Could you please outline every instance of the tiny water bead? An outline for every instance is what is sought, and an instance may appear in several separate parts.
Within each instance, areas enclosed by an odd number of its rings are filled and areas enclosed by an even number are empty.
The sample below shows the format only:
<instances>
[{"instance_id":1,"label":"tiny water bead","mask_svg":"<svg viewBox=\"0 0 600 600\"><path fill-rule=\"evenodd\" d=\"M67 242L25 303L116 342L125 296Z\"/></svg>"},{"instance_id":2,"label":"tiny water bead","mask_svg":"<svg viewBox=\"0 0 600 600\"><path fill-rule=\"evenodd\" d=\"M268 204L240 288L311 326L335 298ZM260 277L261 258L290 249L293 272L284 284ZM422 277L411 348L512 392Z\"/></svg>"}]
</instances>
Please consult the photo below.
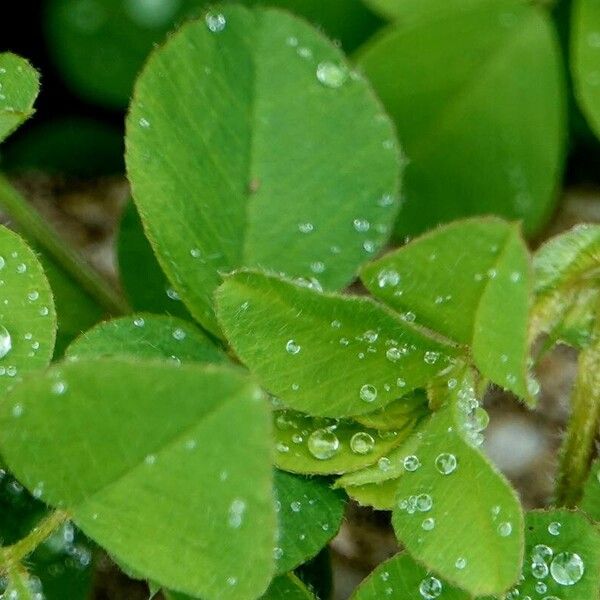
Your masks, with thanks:
<instances>
[{"instance_id":1,"label":"tiny water bead","mask_svg":"<svg viewBox=\"0 0 600 600\"><path fill-rule=\"evenodd\" d=\"M180 341L186 338L186 333L183 329L179 328L175 328L172 333L172 337L176 340Z\"/></svg>"},{"instance_id":2,"label":"tiny water bead","mask_svg":"<svg viewBox=\"0 0 600 600\"><path fill-rule=\"evenodd\" d=\"M376 387L370 384L366 384L361 387L359 395L362 400L369 403L374 402L377 397L378 392Z\"/></svg>"},{"instance_id":3,"label":"tiny water bead","mask_svg":"<svg viewBox=\"0 0 600 600\"><path fill-rule=\"evenodd\" d=\"M413 455L409 455L404 458L403 463L404 469L409 472L413 472L417 470L421 465L420 461L417 456Z\"/></svg>"},{"instance_id":4,"label":"tiny water bead","mask_svg":"<svg viewBox=\"0 0 600 600\"><path fill-rule=\"evenodd\" d=\"M512 531L512 524L509 522L503 522L498 525L497 531L501 538L502 537L507 537L511 535Z\"/></svg>"},{"instance_id":5,"label":"tiny water bead","mask_svg":"<svg viewBox=\"0 0 600 600\"><path fill-rule=\"evenodd\" d=\"M459 557L455 562L455 568L459 570L463 570L467 565L467 559L463 557Z\"/></svg>"},{"instance_id":6,"label":"tiny water bead","mask_svg":"<svg viewBox=\"0 0 600 600\"><path fill-rule=\"evenodd\" d=\"M229 508L228 513L228 524L231 528L238 529L242 524L245 512L246 512L246 503L243 499L237 498L232 501L232 502Z\"/></svg>"},{"instance_id":7,"label":"tiny water bead","mask_svg":"<svg viewBox=\"0 0 600 600\"><path fill-rule=\"evenodd\" d=\"M435 466L439 473L444 475L448 475L452 473L456 470L457 466L457 460L454 454L448 453L441 453L436 457L435 462Z\"/></svg>"},{"instance_id":8,"label":"tiny water bead","mask_svg":"<svg viewBox=\"0 0 600 600\"><path fill-rule=\"evenodd\" d=\"M550 534L554 536L556 536L560 535L561 523L557 522L553 522L549 524L547 529Z\"/></svg>"},{"instance_id":9,"label":"tiny water bead","mask_svg":"<svg viewBox=\"0 0 600 600\"><path fill-rule=\"evenodd\" d=\"M385 472L389 471L390 470L392 466L391 461L388 457L382 457L378 460L377 464L380 471Z\"/></svg>"},{"instance_id":10,"label":"tiny water bead","mask_svg":"<svg viewBox=\"0 0 600 600\"><path fill-rule=\"evenodd\" d=\"M419 590L421 597L425 600L433 600L437 598L441 595L443 588L442 583L436 577L430 576L422 580L419 586Z\"/></svg>"},{"instance_id":11,"label":"tiny water bead","mask_svg":"<svg viewBox=\"0 0 600 600\"><path fill-rule=\"evenodd\" d=\"M225 28L227 23L226 18L222 13L218 13L208 12L205 16L205 22L207 27L211 32L216 33L222 32Z\"/></svg>"},{"instance_id":12,"label":"tiny water bead","mask_svg":"<svg viewBox=\"0 0 600 600\"><path fill-rule=\"evenodd\" d=\"M378 273L377 278L378 285L380 288L391 287L395 287L399 285L400 281L400 277L399 273L393 270L383 270Z\"/></svg>"},{"instance_id":13,"label":"tiny water bead","mask_svg":"<svg viewBox=\"0 0 600 600\"><path fill-rule=\"evenodd\" d=\"M430 531L434 529L435 527L435 519L433 518L426 518L422 523L421 525L422 529L426 531Z\"/></svg>"},{"instance_id":14,"label":"tiny water bead","mask_svg":"<svg viewBox=\"0 0 600 600\"><path fill-rule=\"evenodd\" d=\"M12 341L11 336L7 329L4 326L0 325L0 358L5 357L10 351L12 347Z\"/></svg>"},{"instance_id":15,"label":"tiny water bead","mask_svg":"<svg viewBox=\"0 0 600 600\"><path fill-rule=\"evenodd\" d=\"M415 497L415 506L418 511L423 512L427 512L431 510L433 503L432 497L428 494L421 494Z\"/></svg>"},{"instance_id":16,"label":"tiny water bead","mask_svg":"<svg viewBox=\"0 0 600 600\"><path fill-rule=\"evenodd\" d=\"M296 340L290 339L289 339L286 344L285 348L288 353L294 355L299 353L301 349L301 346L294 341Z\"/></svg>"},{"instance_id":17,"label":"tiny water bead","mask_svg":"<svg viewBox=\"0 0 600 600\"><path fill-rule=\"evenodd\" d=\"M559 584L565 586L570 586L576 584L583 576L585 569L584 562L578 554L569 552L563 552L556 555L550 566L550 572L554 580Z\"/></svg>"},{"instance_id":18,"label":"tiny water bead","mask_svg":"<svg viewBox=\"0 0 600 600\"><path fill-rule=\"evenodd\" d=\"M326 460L334 456L339 451L340 443L336 434L329 430L325 429L317 429L311 433L308 439L307 444L309 452L316 458L319 460Z\"/></svg>"},{"instance_id":19,"label":"tiny water bead","mask_svg":"<svg viewBox=\"0 0 600 600\"><path fill-rule=\"evenodd\" d=\"M317 67L316 73L317 79L323 86L331 88L340 88L345 83L348 78L348 71L342 66L329 61L325 61L320 63Z\"/></svg>"},{"instance_id":20,"label":"tiny water bead","mask_svg":"<svg viewBox=\"0 0 600 600\"><path fill-rule=\"evenodd\" d=\"M373 437L369 434L365 432L358 432L353 435L350 441L350 445L352 452L357 454L364 455L368 454L373 451L375 445L375 441Z\"/></svg>"}]
</instances>

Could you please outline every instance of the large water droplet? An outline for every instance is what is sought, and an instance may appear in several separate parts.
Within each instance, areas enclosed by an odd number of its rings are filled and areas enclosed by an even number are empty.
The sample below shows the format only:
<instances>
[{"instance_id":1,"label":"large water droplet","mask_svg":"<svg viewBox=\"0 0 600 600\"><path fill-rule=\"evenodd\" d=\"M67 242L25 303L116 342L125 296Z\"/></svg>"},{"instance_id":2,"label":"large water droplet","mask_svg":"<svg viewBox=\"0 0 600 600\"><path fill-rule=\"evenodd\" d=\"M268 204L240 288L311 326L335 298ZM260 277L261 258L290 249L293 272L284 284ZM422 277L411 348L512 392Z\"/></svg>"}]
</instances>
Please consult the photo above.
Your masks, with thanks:
<instances>
[{"instance_id":1,"label":"large water droplet","mask_svg":"<svg viewBox=\"0 0 600 600\"><path fill-rule=\"evenodd\" d=\"M336 454L339 450L339 440L333 432L326 429L317 429L309 436L307 444L310 453L316 458L320 460L327 460Z\"/></svg>"},{"instance_id":2,"label":"large water droplet","mask_svg":"<svg viewBox=\"0 0 600 600\"><path fill-rule=\"evenodd\" d=\"M371 403L377 398L377 390L375 386L368 384L366 384L361 387L360 392L360 397L363 401Z\"/></svg>"},{"instance_id":3,"label":"large water droplet","mask_svg":"<svg viewBox=\"0 0 600 600\"><path fill-rule=\"evenodd\" d=\"M419 592L424 600L433 600L439 597L442 592L443 587L441 581L434 577L427 577L421 581L419 588Z\"/></svg>"},{"instance_id":4,"label":"large water droplet","mask_svg":"<svg viewBox=\"0 0 600 600\"><path fill-rule=\"evenodd\" d=\"M214 33L218 33L224 30L227 24L226 17L222 13L218 13L208 12L205 17L205 21L206 25L210 31Z\"/></svg>"},{"instance_id":5,"label":"large water droplet","mask_svg":"<svg viewBox=\"0 0 600 600\"><path fill-rule=\"evenodd\" d=\"M444 475L448 475L455 471L457 467L457 461L455 455L450 453L441 453L436 457L435 464L436 468L440 473Z\"/></svg>"},{"instance_id":6,"label":"large water droplet","mask_svg":"<svg viewBox=\"0 0 600 600\"><path fill-rule=\"evenodd\" d=\"M319 82L326 87L333 88L339 88L345 83L348 77L348 72L344 67L329 61L325 61L320 63L317 68L316 75Z\"/></svg>"},{"instance_id":7,"label":"large water droplet","mask_svg":"<svg viewBox=\"0 0 600 600\"><path fill-rule=\"evenodd\" d=\"M0 358L5 357L10 351L12 347L12 341L11 336L7 329L4 326L0 325Z\"/></svg>"},{"instance_id":8,"label":"large water droplet","mask_svg":"<svg viewBox=\"0 0 600 600\"><path fill-rule=\"evenodd\" d=\"M561 585L568 586L574 585L582 578L585 569L584 562L577 553L563 552L556 555L551 564L550 571L553 579Z\"/></svg>"},{"instance_id":9,"label":"large water droplet","mask_svg":"<svg viewBox=\"0 0 600 600\"><path fill-rule=\"evenodd\" d=\"M350 446L352 451L357 454L364 455L369 454L373 450L375 443L374 438L369 434L365 432L358 432L352 436L350 442Z\"/></svg>"}]
</instances>

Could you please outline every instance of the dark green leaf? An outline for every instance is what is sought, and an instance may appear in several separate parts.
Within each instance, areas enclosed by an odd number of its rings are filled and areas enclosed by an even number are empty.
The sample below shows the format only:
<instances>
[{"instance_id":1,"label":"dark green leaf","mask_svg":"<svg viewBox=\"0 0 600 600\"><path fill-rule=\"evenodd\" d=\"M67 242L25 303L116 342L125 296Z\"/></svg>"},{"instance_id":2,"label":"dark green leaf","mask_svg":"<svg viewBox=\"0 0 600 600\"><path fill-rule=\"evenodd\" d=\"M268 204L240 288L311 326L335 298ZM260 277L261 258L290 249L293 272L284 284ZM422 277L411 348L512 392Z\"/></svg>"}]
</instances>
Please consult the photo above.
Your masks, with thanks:
<instances>
[{"instance_id":1,"label":"dark green leaf","mask_svg":"<svg viewBox=\"0 0 600 600\"><path fill-rule=\"evenodd\" d=\"M24 59L14 54L8 53L0 53L0 143L34 113L33 105L39 91L39 76L36 70Z\"/></svg>"},{"instance_id":2,"label":"dark green leaf","mask_svg":"<svg viewBox=\"0 0 600 600\"><path fill-rule=\"evenodd\" d=\"M364 580L352 596L352 600L382 600L386 598L395 598L399 600L406 600L414 598L430 599L439 598L445 600L470 600L471 596L451 586L434 576L422 566L418 564L406 553L397 555L378 566L368 578Z\"/></svg>"},{"instance_id":3,"label":"dark green leaf","mask_svg":"<svg viewBox=\"0 0 600 600\"><path fill-rule=\"evenodd\" d=\"M255 272L241 272L227 278L216 295L220 323L237 354L270 392L290 407L313 415L339 417L369 413L427 383L434 375L451 370L456 352L453 347L423 333L411 323L367 298L324 294L277 277Z\"/></svg>"},{"instance_id":4,"label":"dark green leaf","mask_svg":"<svg viewBox=\"0 0 600 600\"><path fill-rule=\"evenodd\" d=\"M529 255L517 226L497 219L474 219L447 225L421 237L403 247L366 266L361 275L363 281L372 293L400 313L414 315L415 322L436 331L460 344L471 346L474 362L484 375L499 385L532 402L528 388L527 366L528 356L528 327L531 291L531 271Z\"/></svg>"},{"instance_id":5,"label":"dark green leaf","mask_svg":"<svg viewBox=\"0 0 600 600\"><path fill-rule=\"evenodd\" d=\"M19 385L0 409L0 449L9 467L28 489L42 487L42 497L49 505L66 507L83 531L131 569L167 587L211 599L252 600L266 589L273 570L273 543L276 525L273 504L269 413L260 391L236 370L222 367L177 366L155 363L100 360L68 362ZM252 569L246 568L248 556L252 556Z\"/></svg>"},{"instance_id":6,"label":"dark green leaf","mask_svg":"<svg viewBox=\"0 0 600 600\"><path fill-rule=\"evenodd\" d=\"M485 2L451 2L456 10L449 10L447 0L440 0L424 5L430 8L426 16L421 2L410 2L405 5L417 12L415 18L405 17L406 25L399 25L367 46L360 56L359 65L367 74L395 122L409 162L405 176L404 194L406 202L397 224L397 237L423 232L434 225L464 216L492 213L513 219L523 219L525 232L529 235L539 230L551 213L556 197L555 191L560 177L565 133L565 105L561 58L550 20L539 8L520 0L492 0Z\"/></svg>"},{"instance_id":7,"label":"dark green leaf","mask_svg":"<svg viewBox=\"0 0 600 600\"><path fill-rule=\"evenodd\" d=\"M74 359L107 358L167 358L177 364L193 362L212 363L224 363L228 360L226 356L205 334L192 324L176 317L138 314L101 323L81 336L70 345L66 353L67 358Z\"/></svg>"},{"instance_id":8,"label":"dark green leaf","mask_svg":"<svg viewBox=\"0 0 600 600\"><path fill-rule=\"evenodd\" d=\"M243 266L271 268L291 276L317 280L326 289L341 289L353 279L359 265L386 243L396 212L400 156L392 127L365 78L352 72L341 51L306 23L280 10L231 7L207 14L205 20L189 23L152 55L139 78L127 122L127 161L133 196L161 266L195 318L213 333L219 333L213 311L213 294L221 279L219 274Z\"/></svg>"}]
</instances>

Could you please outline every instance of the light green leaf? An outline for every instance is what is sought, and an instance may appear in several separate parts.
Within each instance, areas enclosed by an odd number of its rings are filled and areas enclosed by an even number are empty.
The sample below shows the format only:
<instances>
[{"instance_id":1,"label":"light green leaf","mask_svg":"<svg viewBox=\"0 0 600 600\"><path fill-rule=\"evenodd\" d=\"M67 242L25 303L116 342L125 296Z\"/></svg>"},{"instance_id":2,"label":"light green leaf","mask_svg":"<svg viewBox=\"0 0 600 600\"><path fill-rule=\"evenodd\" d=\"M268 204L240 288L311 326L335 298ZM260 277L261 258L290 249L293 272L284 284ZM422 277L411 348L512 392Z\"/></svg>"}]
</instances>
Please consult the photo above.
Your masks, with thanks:
<instances>
[{"instance_id":1,"label":"light green leaf","mask_svg":"<svg viewBox=\"0 0 600 600\"><path fill-rule=\"evenodd\" d=\"M26 60L12 53L0 53L0 143L34 113L33 105L39 91L39 74Z\"/></svg>"},{"instance_id":2,"label":"light green leaf","mask_svg":"<svg viewBox=\"0 0 600 600\"><path fill-rule=\"evenodd\" d=\"M274 433L276 452L275 462L279 468L291 472L309 474L339 474L358 470L374 463L403 441L413 430L416 419L404 423L395 430L378 431L349 420L315 418L296 412L287 410L274 413Z\"/></svg>"},{"instance_id":3,"label":"light green leaf","mask_svg":"<svg viewBox=\"0 0 600 600\"><path fill-rule=\"evenodd\" d=\"M457 343L471 346L475 364L485 376L501 386L532 402L527 384L528 328L531 288L531 269L528 251L520 235L519 227L494 218L468 220L447 225L421 237L365 267L361 275L362 280L373 294L402 314L413 314L417 323L440 333Z\"/></svg>"},{"instance_id":4,"label":"light green leaf","mask_svg":"<svg viewBox=\"0 0 600 600\"><path fill-rule=\"evenodd\" d=\"M600 592L600 532L584 515L575 511L562 510L534 511L526 515L526 546L523 570L523 581L513 590L514 598L523 598L528 597L567 600L596 600Z\"/></svg>"},{"instance_id":5,"label":"light green leaf","mask_svg":"<svg viewBox=\"0 0 600 600\"><path fill-rule=\"evenodd\" d=\"M596 135L600 135L600 6L593 0L574 0L572 4L571 33L571 69L574 85L575 96L581 109Z\"/></svg>"},{"instance_id":6,"label":"light green leaf","mask_svg":"<svg viewBox=\"0 0 600 600\"><path fill-rule=\"evenodd\" d=\"M560 54L555 34L548 16L530 3L519 0L492 0L485 2L452 2L456 10L450 11L446 0L425 4L431 8L426 19L421 3L410 2L418 14L370 43L359 56L359 65L366 73L395 122L409 163L405 172L404 196L406 201L396 228L397 237L419 233L437 224L465 216L492 213L512 219L523 219L525 233L530 235L539 230L549 217L556 199L556 188L561 174L565 132L565 95Z\"/></svg>"},{"instance_id":7,"label":"light green leaf","mask_svg":"<svg viewBox=\"0 0 600 600\"><path fill-rule=\"evenodd\" d=\"M42 488L42 497L49 505L66 507L76 524L90 537L134 571L165 586L207 599L252 600L265 590L272 575L275 514L273 506L269 411L258 389L237 370L221 367L178 366L156 363L98 360L68 362L19 385L0 409L0 450L10 469L28 489ZM246 568L248 556L252 556L252 569Z\"/></svg>"},{"instance_id":8,"label":"light green leaf","mask_svg":"<svg viewBox=\"0 0 600 600\"><path fill-rule=\"evenodd\" d=\"M449 582L475 595L498 595L506 591L518 579L523 553L523 516L518 498L507 482L476 448L469 445L456 430L456 423L448 407L435 412L424 431L420 444L408 461L404 462L406 472L398 480L397 503L393 513L393 525L398 537L412 557Z\"/></svg>"},{"instance_id":9,"label":"light green leaf","mask_svg":"<svg viewBox=\"0 0 600 600\"><path fill-rule=\"evenodd\" d=\"M0 392L4 392L29 372L46 367L52 358L56 333L56 318L51 290L42 268L35 254L18 235L0 226Z\"/></svg>"},{"instance_id":10,"label":"light green leaf","mask_svg":"<svg viewBox=\"0 0 600 600\"><path fill-rule=\"evenodd\" d=\"M596 460L592 466L590 473L585 485L583 496L581 500L580 507L590 518L596 522L600 522L600 461Z\"/></svg>"},{"instance_id":11,"label":"light green leaf","mask_svg":"<svg viewBox=\"0 0 600 600\"><path fill-rule=\"evenodd\" d=\"M600 296L600 225L579 225L565 233L551 239L538 249L534 257L534 265L536 281L536 298L532 314L532 338L544 332L549 335L551 343L555 341L562 341L581 348L589 345L593 338L593 333Z\"/></svg>"},{"instance_id":12,"label":"light green leaf","mask_svg":"<svg viewBox=\"0 0 600 600\"><path fill-rule=\"evenodd\" d=\"M145 235L142 224L134 204L131 200L124 209L119 228L117 247L120 277L124 288L134 310L158 313L166 313L181 317L188 318L189 314L182 303L174 289L170 285L166 277L158 263L151 246Z\"/></svg>"},{"instance_id":13,"label":"light green leaf","mask_svg":"<svg viewBox=\"0 0 600 600\"><path fill-rule=\"evenodd\" d=\"M282 11L228 6L220 12L209 12L205 20L188 23L161 48L153 53L139 78L127 122L127 162L133 196L161 266L195 318L212 333L219 333L213 311L213 293L221 281L220 274L242 266L270 268L297 277L318 280L325 289L343 289L355 276L358 266L385 245L396 213L399 172L399 153L392 126L364 77L353 74L341 51L310 26Z\"/></svg>"},{"instance_id":14,"label":"light green leaf","mask_svg":"<svg viewBox=\"0 0 600 600\"><path fill-rule=\"evenodd\" d=\"M344 502L342 494L331 489L324 480L304 478L279 471L275 471L275 494L279 525L278 537L274 552L277 573L281 574L291 570L315 556L337 533L340 527L344 513Z\"/></svg>"},{"instance_id":15,"label":"light green leaf","mask_svg":"<svg viewBox=\"0 0 600 600\"><path fill-rule=\"evenodd\" d=\"M439 597L445 600L470 600L471 596L453 587L433 576L422 566L418 564L406 553L396 555L378 566L361 584L352 596L352 600L381 600L385 598L392 598L403 599L415 598L431 599Z\"/></svg>"},{"instance_id":16,"label":"light green leaf","mask_svg":"<svg viewBox=\"0 0 600 600\"><path fill-rule=\"evenodd\" d=\"M70 345L66 353L66 357L73 360L100 358L122 358L169 359L176 364L194 362L221 364L228 361L227 356L197 327L181 319L175 317L140 314L102 322L82 335Z\"/></svg>"},{"instance_id":17,"label":"light green leaf","mask_svg":"<svg viewBox=\"0 0 600 600\"><path fill-rule=\"evenodd\" d=\"M371 0L364 0L365 4L383 17L390 20L397 21L401 26L413 25L421 19L431 19L435 17L440 20L446 18L446 13L451 15L457 11L457 9L466 10L489 3L491 0Z\"/></svg>"},{"instance_id":18,"label":"light green leaf","mask_svg":"<svg viewBox=\"0 0 600 600\"><path fill-rule=\"evenodd\" d=\"M368 298L324 294L270 275L244 271L228 277L216 294L220 323L238 356L261 381L266 389L290 407L317 416L341 417L369 413L427 383L435 374L451 370L456 350L451 346L426 335L414 326Z\"/></svg>"},{"instance_id":19,"label":"light green leaf","mask_svg":"<svg viewBox=\"0 0 600 600\"><path fill-rule=\"evenodd\" d=\"M356 501L360 506L369 506L375 508L376 510L389 511L393 510L396 502L397 487L398 483L397 479L390 479L379 483L372 483L358 486L349 485L344 488L349 497Z\"/></svg>"}]
</instances>

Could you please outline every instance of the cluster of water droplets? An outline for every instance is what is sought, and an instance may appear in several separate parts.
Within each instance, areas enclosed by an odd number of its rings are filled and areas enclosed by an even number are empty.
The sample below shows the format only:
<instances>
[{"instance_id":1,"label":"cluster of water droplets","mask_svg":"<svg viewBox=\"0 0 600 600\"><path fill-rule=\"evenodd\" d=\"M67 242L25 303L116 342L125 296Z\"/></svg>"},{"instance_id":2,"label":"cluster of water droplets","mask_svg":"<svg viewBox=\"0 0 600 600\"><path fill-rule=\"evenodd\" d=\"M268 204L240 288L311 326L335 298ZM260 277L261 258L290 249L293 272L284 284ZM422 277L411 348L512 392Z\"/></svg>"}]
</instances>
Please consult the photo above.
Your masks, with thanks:
<instances>
[{"instance_id":1,"label":"cluster of water droplets","mask_svg":"<svg viewBox=\"0 0 600 600\"><path fill-rule=\"evenodd\" d=\"M489 423L489 416L487 412L481 405L476 395L475 388L469 384L465 384L460 387L456 393L457 411L459 419L458 424L462 434L466 441L476 448L483 444L484 438L483 432L487 427ZM458 385L457 379L448 379L448 386L451 390Z\"/></svg>"}]
</instances>

